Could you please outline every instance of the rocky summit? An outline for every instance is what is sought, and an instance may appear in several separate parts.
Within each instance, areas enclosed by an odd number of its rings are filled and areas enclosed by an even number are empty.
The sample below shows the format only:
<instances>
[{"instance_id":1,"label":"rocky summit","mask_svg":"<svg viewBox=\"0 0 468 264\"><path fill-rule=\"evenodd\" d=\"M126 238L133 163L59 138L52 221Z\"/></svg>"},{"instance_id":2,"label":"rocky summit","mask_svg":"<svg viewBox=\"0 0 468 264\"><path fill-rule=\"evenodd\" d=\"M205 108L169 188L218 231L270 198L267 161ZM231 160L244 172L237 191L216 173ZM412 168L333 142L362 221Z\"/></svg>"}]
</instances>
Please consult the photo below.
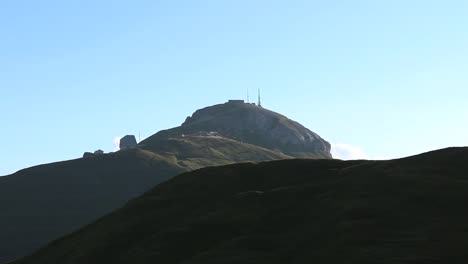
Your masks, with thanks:
<instances>
[{"instance_id":1,"label":"rocky summit","mask_svg":"<svg viewBox=\"0 0 468 264\"><path fill-rule=\"evenodd\" d=\"M276 151L292 157L303 158L331 158L330 149L330 144L315 133L306 128L297 122L290 119L280 114L253 104L239 102L234 100L224 104L220 104L204 108L196 111L192 116L187 118L181 126L160 132L142 142L143 145L150 147L155 145L158 141L173 137L178 137L195 134L216 135Z\"/></svg>"}]
</instances>

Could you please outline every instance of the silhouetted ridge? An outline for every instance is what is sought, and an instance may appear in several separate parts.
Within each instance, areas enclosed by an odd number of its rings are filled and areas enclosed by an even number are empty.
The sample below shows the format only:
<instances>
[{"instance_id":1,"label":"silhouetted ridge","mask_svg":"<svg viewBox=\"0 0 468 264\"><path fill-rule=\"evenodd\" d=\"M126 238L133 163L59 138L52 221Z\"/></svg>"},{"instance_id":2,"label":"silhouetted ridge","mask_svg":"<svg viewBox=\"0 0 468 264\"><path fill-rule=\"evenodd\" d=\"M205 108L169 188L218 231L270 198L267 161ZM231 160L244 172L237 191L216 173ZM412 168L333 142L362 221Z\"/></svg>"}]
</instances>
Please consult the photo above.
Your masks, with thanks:
<instances>
[{"instance_id":1,"label":"silhouetted ridge","mask_svg":"<svg viewBox=\"0 0 468 264\"><path fill-rule=\"evenodd\" d=\"M466 204L468 200L468 148L451 148L402 159L386 161L292 160L239 164L206 168L182 174L163 183L120 209L73 234L67 236L15 264L76 263L166 263L204 264L219 263L432 263L467 263L468 237Z\"/></svg>"},{"instance_id":2,"label":"silhouetted ridge","mask_svg":"<svg viewBox=\"0 0 468 264\"><path fill-rule=\"evenodd\" d=\"M128 135L121 140L121 151L108 154L97 153L84 155L86 158L38 166L20 171L12 175L0 178L0 207L2 211L0 225L7 228L0 228L0 262L28 254L52 240L71 232L84 225L125 204L129 199L137 197L152 187L180 173L205 167L250 161L254 162L283 159L295 157L324 158L330 157L328 144L316 135L298 124L276 113L243 102L233 101L233 103L209 107L199 110L179 128L159 132L155 135L137 145L135 136Z\"/></svg>"},{"instance_id":3,"label":"silhouetted ridge","mask_svg":"<svg viewBox=\"0 0 468 264\"><path fill-rule=\"evenodd\" d=\"M160 140L148 150L135 145L135 137L130 138L132 142L124 146L124 150L114 153L99 155L85 155L86 158L37 166L0 178L0 207L2 211L0 225L7 228L0 228L0 263L30 253L48 242L74 230L121 206L130 199L138 196L157 184L182 172L204 167L250 161L260 161L292 158L279 152L215 135L199 134Z\"/></svg>"}]
</instances>

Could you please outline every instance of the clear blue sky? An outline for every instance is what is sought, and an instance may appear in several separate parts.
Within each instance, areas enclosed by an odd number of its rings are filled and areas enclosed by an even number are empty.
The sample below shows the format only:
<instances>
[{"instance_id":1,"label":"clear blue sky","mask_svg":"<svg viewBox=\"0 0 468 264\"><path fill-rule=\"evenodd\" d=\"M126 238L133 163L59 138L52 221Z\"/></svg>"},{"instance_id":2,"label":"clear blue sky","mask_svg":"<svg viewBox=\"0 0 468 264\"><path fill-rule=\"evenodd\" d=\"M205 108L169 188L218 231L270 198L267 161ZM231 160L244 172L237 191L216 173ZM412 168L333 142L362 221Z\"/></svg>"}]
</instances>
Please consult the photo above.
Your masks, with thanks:
<instances>
[{"instance_id":1,"label":"clear blue sky","mask_svg":"<svg viewBox=\"0 0 468 264\"><path fill-rule=\"evenodd\" d=\"M83 152L99 149L112 152L114 137L141 132L144 138L162 129L177 126L196 109L236 98L244 98L247 88L253 95L258 87L262 90L264 106L300 122L333 144L342 157L394 158L445 147L468 145L468 1L431 0L345 1L257 1L253 0L213 1L93 1L34 1L9 0L0 2L0 116L1 124L0 176L28 166L80 157Z\"/></svg>"}]
</instances>

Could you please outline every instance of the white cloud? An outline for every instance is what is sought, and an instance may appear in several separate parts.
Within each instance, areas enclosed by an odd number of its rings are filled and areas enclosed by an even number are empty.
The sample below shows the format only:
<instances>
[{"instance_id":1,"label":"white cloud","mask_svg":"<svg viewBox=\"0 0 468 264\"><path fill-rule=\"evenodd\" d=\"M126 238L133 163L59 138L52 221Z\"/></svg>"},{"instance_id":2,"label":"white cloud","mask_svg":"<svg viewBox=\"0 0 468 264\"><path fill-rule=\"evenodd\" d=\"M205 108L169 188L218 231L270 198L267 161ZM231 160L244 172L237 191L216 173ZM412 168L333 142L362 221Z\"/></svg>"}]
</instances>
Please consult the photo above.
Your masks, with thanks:
<instances>
[{"instance_id":1,"label":"white cloud","mask_svg":"<svg viewBox=\"0 0 468 264\"><path fill-rule=\"evenodd\" d=\"M333 158L337 159L348 160L364 159L369 160L386 160L391 159L387 156L383 155L370 155L362 148L361 147L343 143L334 143L336 144L331 144L331 151Z\"/></svg>"},{"instance_id":2,"label":"white cloud","mask_svg":"<svg viewBox=\"0 0 468 264\"><path fill-rule=\"evenodd\" d=\"M337 159L347 160L364 159L369 159L369 157L367 153L361 148L360 147L347 144L339 143L335 143L337 144L332 144L331 152L333 157Z\"/></svg>"},{"instance_id":3,"label":"white cloud","mask_svg":"<svg viewBox=\"0 0 468 264\"><path fill-rule=\"evenodd\" d=\"M120 141L121 137L119 136L115 136L113 140L113 151L118 151L120 149L119 144L120 146Z\"/></svg>"}]
</instances>

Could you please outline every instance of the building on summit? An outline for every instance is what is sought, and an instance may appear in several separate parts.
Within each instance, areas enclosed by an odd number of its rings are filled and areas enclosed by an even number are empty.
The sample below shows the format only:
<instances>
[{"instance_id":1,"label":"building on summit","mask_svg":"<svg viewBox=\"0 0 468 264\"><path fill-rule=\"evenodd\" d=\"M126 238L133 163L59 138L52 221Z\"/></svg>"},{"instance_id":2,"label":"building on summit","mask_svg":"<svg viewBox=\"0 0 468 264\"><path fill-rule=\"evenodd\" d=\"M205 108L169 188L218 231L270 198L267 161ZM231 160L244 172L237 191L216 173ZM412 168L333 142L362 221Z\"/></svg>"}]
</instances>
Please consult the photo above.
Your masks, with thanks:
<instances>
[{"instance_id":1,"label":"building on summit","mask_svg":"<svg viewBox=\"0 0 468 264\"><path fill-rule=\"evenodd\" d=\"M244 100L228 100L228 103L231 104L243 104L244 102Z\"/></svg>"},{"instance_id":2,"label":"building on summit","mask_svg":"<svg viewBox=\"0 0 468 264\"><path fill-rule=\"evenodd\" d=\"M244 103L248 104L257 105L254 103L250 103L250 98L248 90L247 91L247 101L241 100L228 100L227 104L244 104ZM258 99L257 106L262 107L261 100L261 96L260 89L258 89Z\"/></svg>"}]
</instances>

